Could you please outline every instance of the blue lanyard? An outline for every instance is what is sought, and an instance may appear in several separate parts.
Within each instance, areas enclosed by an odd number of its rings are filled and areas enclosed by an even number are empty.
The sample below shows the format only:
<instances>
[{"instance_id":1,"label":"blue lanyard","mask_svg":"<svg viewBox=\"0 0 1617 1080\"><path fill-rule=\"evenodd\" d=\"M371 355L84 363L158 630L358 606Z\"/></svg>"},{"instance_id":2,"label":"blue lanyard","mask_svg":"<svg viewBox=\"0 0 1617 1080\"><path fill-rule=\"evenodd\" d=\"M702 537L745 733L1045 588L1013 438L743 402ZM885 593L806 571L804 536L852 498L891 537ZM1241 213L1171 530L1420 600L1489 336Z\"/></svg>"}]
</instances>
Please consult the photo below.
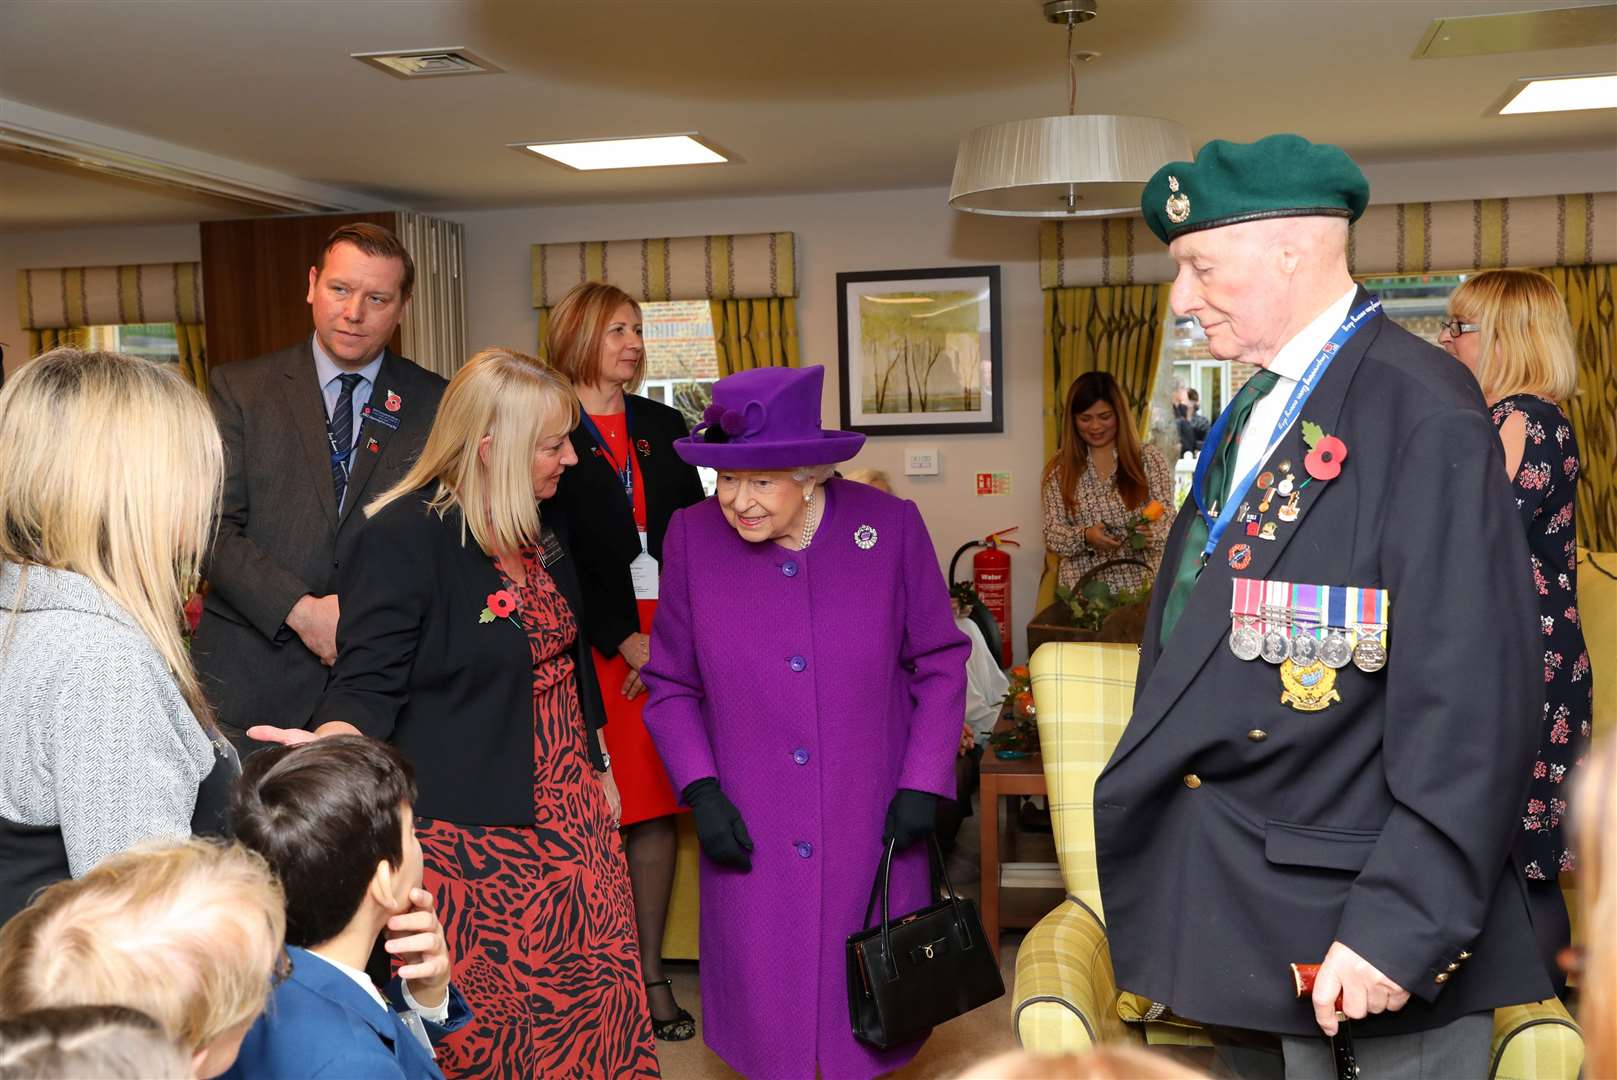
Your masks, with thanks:
<instances>
[{"instance_id":1,"label":"blue lanyard","mask_svg":"<svg viewBox=\"0 0 1617 1080\"><path fill-rule=\"evenodd\" d=\"M613 454L601 432L586 412L580 409L580 420L600 449L604 458L617 475L632 509L634 498L634 484L632 458L634 451L634 443L627 406L624 415L626 446L624 459L621 467Z\"/></svg>"},{"instance_id":2,"label":"blue lanyard","mask_svg":"<svg viewBox=\"0 0 1617 1080\"><path fill-rule=\"evenodd\" d=\"M1289 430L1333 358L1366 320L1381 311L1382 301L1372 294L1364 305L1350 314L1321 349L1298 380L1262 453L1248 472L1231 490L1215 521L1206 508L1205 479L1213 457L1222 445L1222 437L1234 410L1225 408L1210 429L1194 473L1192 490L1199 512L1208 525L1208 538L1201 557L1204 563L1217 548L1223 534L1236 515L1237 510L1270 454Z\"/></svg>"}]
</instances>

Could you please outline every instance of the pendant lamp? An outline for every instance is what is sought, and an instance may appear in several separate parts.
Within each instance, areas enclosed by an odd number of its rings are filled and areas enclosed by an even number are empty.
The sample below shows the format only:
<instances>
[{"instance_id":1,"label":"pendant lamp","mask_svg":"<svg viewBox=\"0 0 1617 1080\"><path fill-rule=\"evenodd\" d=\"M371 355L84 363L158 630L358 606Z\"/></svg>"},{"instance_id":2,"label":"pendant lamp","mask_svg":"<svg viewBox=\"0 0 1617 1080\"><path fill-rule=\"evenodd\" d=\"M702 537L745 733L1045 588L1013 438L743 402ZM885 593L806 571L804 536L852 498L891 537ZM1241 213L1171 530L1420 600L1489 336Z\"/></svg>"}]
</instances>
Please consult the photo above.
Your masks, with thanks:
<instances>
[{"instance_id":1,"label":"pendant lamp","mask_svg":"<svg viewBox=\"0 0 1617 1080\"><path fill-rule=\"evenodd\" d=\"M958 210L996 216L1051 218L1104 217L1138 212L1142 187L1162 164L1192 157L1188 135L1178 123L1156 117L1104 114L1075 115L1078 62L1097 54L1073 54L1073 29L1097 15L1097 0L1043 0L1045 19L1066 26L1070 92L1067 115L1005 122L979 128L965 136L959 148L948 202Z\"/></svg>"}]
</instances>

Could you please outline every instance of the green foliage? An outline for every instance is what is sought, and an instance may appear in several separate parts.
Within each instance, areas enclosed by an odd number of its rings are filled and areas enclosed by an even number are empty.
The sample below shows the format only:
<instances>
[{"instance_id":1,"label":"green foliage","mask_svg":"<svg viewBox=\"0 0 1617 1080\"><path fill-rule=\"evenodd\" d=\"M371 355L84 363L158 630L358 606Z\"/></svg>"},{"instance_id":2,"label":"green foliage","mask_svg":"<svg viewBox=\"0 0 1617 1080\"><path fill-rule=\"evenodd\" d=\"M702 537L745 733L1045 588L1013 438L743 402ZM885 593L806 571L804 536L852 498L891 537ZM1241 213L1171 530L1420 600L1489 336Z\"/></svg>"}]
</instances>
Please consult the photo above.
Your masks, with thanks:
<instances>
[{"instance_id":1,"label":"green foliage","mask_svg":"<svg viewBox=\"0 0 1617 1080\"><path fill-rule=\"evenodd\" d=\"M1149 579L1136 589L1119 590L1097 577L1087 583L1079 595L1066 586L1057 586L1056 598L1067 606L1073 627L1098 632L1107 617L1117 610L1143 602L1149 598L1152 583Z\"/></svg>"},{"instance_id":2,"label":"green foliage","mask_svg":"<svg viewBox=\"0 0 1617 1080\"><path fill-rule=\"evenodd\" d=\"M1309 450L1313 450L1318 442L1325 436L1320 424L1307 420L1303 420L1301 426L1304 441Z\"/></svg>"}]
</instances>

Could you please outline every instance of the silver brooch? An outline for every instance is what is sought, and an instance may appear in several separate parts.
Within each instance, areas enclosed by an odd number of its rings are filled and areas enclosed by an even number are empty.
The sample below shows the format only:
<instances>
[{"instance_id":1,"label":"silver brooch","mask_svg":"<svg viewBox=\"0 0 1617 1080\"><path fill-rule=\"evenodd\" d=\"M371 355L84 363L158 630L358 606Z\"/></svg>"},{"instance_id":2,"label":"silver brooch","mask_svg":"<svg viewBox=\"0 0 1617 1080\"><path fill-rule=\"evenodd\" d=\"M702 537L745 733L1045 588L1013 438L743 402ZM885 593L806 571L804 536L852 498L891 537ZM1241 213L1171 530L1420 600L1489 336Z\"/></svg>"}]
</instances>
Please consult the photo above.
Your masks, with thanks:
<instances>
[{"instance_id":1,"label":"silver brooch","mask_svg":"<svg viewBox=\"0 0 1617 1080\"><path fill-rule=\"evenodd\" d=\"M876 545L878 538L877 529L867 524L861 524L854 532L854 541L860 549L868 550Z\"/></svg>"}]
</instances>

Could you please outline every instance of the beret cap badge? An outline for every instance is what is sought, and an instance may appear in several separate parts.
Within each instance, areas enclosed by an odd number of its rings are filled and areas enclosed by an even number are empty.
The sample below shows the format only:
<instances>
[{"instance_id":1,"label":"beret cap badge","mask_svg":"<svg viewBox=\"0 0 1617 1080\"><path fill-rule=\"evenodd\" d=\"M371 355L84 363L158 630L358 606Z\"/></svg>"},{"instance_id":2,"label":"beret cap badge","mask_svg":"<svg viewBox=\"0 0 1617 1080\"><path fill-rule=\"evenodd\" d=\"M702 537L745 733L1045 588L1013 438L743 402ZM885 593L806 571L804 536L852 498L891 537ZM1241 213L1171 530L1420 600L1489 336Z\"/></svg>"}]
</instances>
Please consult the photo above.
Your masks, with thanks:
<instances>
[{"instance_id":1,"label":"beret cap badge","mask_svg":"<svg viewBox=\"0 0 1617 1080\"><path fill-rule=\"evenodd\" d=\"M1188 219L1191 207L1188 195L1181 193L1179 183L1176 177L1170 175L1167 179L1171 194L1165 202L1165 213L1171 222L1178 224L1182 223Z\"/></svg>"}]
</instances>

